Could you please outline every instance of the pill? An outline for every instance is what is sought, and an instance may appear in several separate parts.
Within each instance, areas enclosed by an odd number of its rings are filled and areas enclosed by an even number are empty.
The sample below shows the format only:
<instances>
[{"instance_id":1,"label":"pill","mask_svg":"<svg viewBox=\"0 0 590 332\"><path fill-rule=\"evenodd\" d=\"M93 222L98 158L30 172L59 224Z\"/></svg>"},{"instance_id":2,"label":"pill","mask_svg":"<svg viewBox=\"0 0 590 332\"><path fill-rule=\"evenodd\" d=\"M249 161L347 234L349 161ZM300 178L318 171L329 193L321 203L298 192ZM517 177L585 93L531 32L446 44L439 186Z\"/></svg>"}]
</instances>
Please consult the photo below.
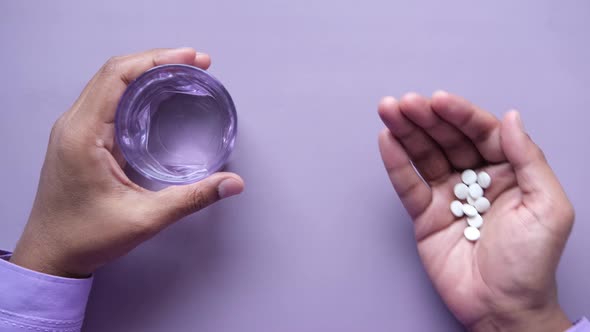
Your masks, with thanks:
<instances>
[{"instance_id":1,"label":"pill","mask_svg":"<svg viewBox=\"0 0 590 332\"><path fill-rule=\"evenodd\" d=\"M470 184L476 183L477 179L477 175L474 170L468 169L463 172L461 176L462 181L467 185L472 185Z\"/></svg>"},{"instance_id":2,"label":"pill","mask_svg":"<svg viewBox=\"0 0 590 332\"><path fill-rule=\"evenodd\" d=\"M457 217L461 217L464 215L463 208L463 203L457 200L454 200L450 205L450 209L453 215Z\"/></svg>"},{"instance_id":3,"label":"pill","mask_svg":"<svg viewBox=\"0 0 590 332\"><path fill-rule=\"evenodd\" d=\"M469 185L469 196L472 198L477 200L479 198L483 196L483 189L476 183L472 183L474 184Z\"/></svg>"},{"instance_id":4,"label":"pill","mask_svg":"<svg viewBox=\"0 0 590 332\"><path fill-rule=\"evenodd\" d=\"M477 182L481 187L485 189L489 187L491 183L491 178L489 174L487 172L483 171L479 173L477 177Z\"/></svg>"},{"instance_id":5,"label":"pill","mask_svg":"<svg viewBox=\"0 0 590 332\"><path fill-rule=\"evenodd\" d=\"M483 219L481 215L478 214L472 217L468 217L467 220L468 225L472 227L479 228L483 225Z\"/></svg>"},{"instance_id":6,"label":"pill","mask_svg":"<svg viewBox=\"0 0 590 332\"><path fill-rule=\"evenodd\" d=\"M469 193L469 189L467 185L463 183L459 183L455 185L454 189L454 193L457 198L461 200L463 200L467 198Z\"/></svg>"},{"instance_id":7,"label":"pill","mask_svg":"<svg viewBox=\"0 0 590 332\"><path fill-rule=\"evenodd\" d=\"M479 197L481 198L476 199L474 204L473 205L479 213L483 213L487 211L490 207L491 203L490 202L487 198L483 197Z\"/></svg>"},{"instance_id":8,"label":"pill","mask_svg":"<svg viewBox=\"0 0 590 332\"><path fill-rule=\"evenodd\" d=\"M475 241L479 239L481 234L479 230L477 228L470 226L468 227L466 227L464 231L464 235L468 241Z\"/></svg>"},{"instance_id":9,"label":"pill","mask_svg":"<svg viewBox=\"0 0 590 332\"><path fill-rule=\"evenodd\" d=\"M466 199L468 204L472 205L473 206L475 205L475 201L477 201L468 195L467 199Z\"/></svg>"},{"instance_id":10,"label":"pill","mask_svg":"<svg viewBox=\"0 0 590 332\"><path fill-rule=\"evenodd\" d=\"M463 204L462 209L465 215L469 216L467 217L472 217L478 214L476 208L469 204Z\"/></svg>"}]
</instances>

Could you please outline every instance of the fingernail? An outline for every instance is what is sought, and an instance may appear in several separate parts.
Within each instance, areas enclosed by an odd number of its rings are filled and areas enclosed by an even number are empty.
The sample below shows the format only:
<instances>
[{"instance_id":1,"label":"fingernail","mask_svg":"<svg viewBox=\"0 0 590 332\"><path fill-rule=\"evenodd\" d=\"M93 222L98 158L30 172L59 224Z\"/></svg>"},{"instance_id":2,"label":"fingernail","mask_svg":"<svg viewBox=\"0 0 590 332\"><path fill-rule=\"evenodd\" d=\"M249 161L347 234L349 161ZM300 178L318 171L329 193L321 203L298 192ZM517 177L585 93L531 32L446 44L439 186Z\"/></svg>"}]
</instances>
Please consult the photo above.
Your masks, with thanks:
<instances>
[{"instance_id":1,"label":"fingernail","mask_svg":"<svg viewBox=\"0 0 590 332\"><path fill-rule=\"evenodd\" d=\"M197 52L197 53L194 60L196 66L197 66L202 69L207 69L210 67L211 63L211 59L209 55L205 53Z\"/></svg>"},{"instance_id":2,"label":"fingernail","mask_svg":"<svg viewBox=\"0 0 590 332\"><path fill-rule=\"evenodd\" d=\"M415 99L420 97L420 95L418 93L414 92L409 92L405 94L402 98L403 99Z\"/></svg>"},{"instance_id":3,"label":"fingernail","mask_svg":"<svg viewBox=\"0 0 590 332\"><path fill-rule=\"evenodd\" d=\"M209 58L211 57L206 53L202 52L197 52L196 55L196 59L200 59Z\"/></svg>"},{"instance_id":4,"label":"fingernail","mask_svg":"<svg viewBox=\"0 0 590 332\"><path fill-rule=\"evenodd\" d=\"M243 184L239 181L235 179L231 178L230 178L223 180L218 186L218 193L220 198L225 198L239 194L243 191Z\"/></svg>"},{"instance_id":5,"label":"fingernail","mask_svg":"<svg viewBox=\"0 0 590 332\"><path fill-rule=\"evenodd\" d=\"M447 92L443 90L437 90L433 93L433 97L437 96L439 97L443 97L448 95L448 92Z\"/></svg>"},{"instance_id":6,"label":"fingernail","mask_svg":"<svg viewBox=\"0 0 590 332\"><path fill-rule=\"evenodd\" d=\"M382 98L379 103L381 105L386 105L393 104L397 103L397 99L391 96L386 96Z\"/></svg>"},{"instance_id":7,"label":"fingernail","mask_svg":"<svg viewBox=\"0 0 590 332\"><path fill-rule=\"evenodd\" d=\"M522 121L522 119L519 112L518 111L514 111L515 113L515 119L518 126L522 132L526 132L524 125Z\"/></svg>"}]
</instances>

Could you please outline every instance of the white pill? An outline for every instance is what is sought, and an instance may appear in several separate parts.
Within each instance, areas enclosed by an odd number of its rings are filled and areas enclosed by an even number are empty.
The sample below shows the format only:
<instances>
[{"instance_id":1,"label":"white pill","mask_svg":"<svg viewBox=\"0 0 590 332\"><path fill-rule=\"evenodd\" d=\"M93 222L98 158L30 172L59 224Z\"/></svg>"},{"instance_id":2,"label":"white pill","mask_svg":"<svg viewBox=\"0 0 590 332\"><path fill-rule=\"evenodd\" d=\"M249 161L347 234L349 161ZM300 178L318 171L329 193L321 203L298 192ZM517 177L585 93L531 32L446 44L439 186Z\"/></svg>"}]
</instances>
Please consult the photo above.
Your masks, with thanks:
<instances>
[{"instance_id":1,"label":"white pill","mask_svg":"<svg viewBox=\"0 0 590 332\"><path fill-rule=\"evenodd\" d=\"M450 209L453 215L457 217L462 217L464 214L463 209L463 205L460 201L456 200L450 204Z\"/></svg>"},{"instance_id":2,"label":"white pill","mask_svg":"<svg viewBox=\"0 0 590 332\"><path fill-rule=\"evenodd\" d=\"M472 183L474 184L469 185L469 196L472 198L477 200L479 198L483 196L483 189L476 183Z\"/></svg>"},{"instance_id":3,"label":"white pill","mask_svg":"<svg viewBox=\"0 0 590 332\"><path fill-rule=\"evenodd\" d=\"M455 185L454 189L454 193L457 198L461 200L463 200L467 198L469 193L469 189L467 185L463 183L459 183Z\"/></svg>"},{"instance_id":4,"label":"white pill","mask_svg":"<svg viewBox=\"0 0 590 332\"><path fill-rule=\"evenodd\" d=\"M466 227L464 231L464 235L468 241L475 241L479 239L481 234L479 230L477 228L470 226L468 227Z\"/></svg>"},{"instance_id":5,"label":"white pill","mask_svg":"<svg viewBox=\"0 0 590 332\"><path fill-rule=\"evenodd\" d=\"M475 205L475 202L476 200L472 198L468 195L467 199L467 203L473 206Z\"/></svg>"},{"instance_id":6,"label":"white pill","mask_svg":"<svg viewBox=\"0 0 590 332\"><path fill-rule=\"evenodd\" d=\"M468 204L463 204L462 209L465 215L469 216L467 217L472 217L478 214L476 208Z\"/></svg>"},{"instance_id":7,"label":"white pill","mask_svg":"<svg viewBox=\"0 0 590 332\"><path fill-rule=\"evenodd\" d=\"M477 177L477 182L481 187L485 189L489 187L491 183L491 177L487 172L483 171L479 173Z\"/></svg>"},{"instance_id":8,"label":"white pill","mask_svg":"<svg viewBox=\"0 0 590 332\"><path fill-rule=\"evenodd\" d=\"M468 169L463 172L461 176L462 181L467 185L470 185L476 182L477 180L477 175L474 170Z\"/></svg>"},{"instance_id":9,"label":"white pill","mask_svg":"<svg viewBox=\"0 0 590 332\"><path fill-rule=\"evenodd\" d=\"M491 205L490 201L486 198L485 197L481 197L477 199L476 199L474 204L473 205L476 209L478 212L483 213L487 211L490 207Z\"/></svg>"},{"instance_id":10,"label":"white pill","mask_svg":"<svg viewBox=\"0 0 590 332\"><path fill-rule=\"evenodd\" d=\"M478 214L472 217L468 217L467 220L468 225L472 227L479 228L483 225L483 219L481 215Z\"/></svg>"}]
</instances>

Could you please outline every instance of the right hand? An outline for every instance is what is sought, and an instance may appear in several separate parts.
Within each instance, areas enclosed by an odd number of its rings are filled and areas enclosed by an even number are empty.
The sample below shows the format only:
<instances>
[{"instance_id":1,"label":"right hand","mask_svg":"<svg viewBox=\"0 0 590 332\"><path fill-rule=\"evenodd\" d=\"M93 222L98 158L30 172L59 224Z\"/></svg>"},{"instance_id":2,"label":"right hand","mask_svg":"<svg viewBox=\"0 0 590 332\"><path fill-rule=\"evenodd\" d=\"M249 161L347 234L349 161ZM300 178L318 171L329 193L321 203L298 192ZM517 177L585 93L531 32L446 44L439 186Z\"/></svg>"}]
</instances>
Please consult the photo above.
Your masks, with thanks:
<instances>
[{"instance_id":1,"label":"right hand","mask_svg":"<svg viewBox=\"0 0 590 332\"><path fill-rule=\"evenodd\" d=\"M518 113L510 111L501 122L491 114L459 97L438 91L430 100L415 94L408 94L398 102L392 97L383 98L378 111L387 128L380 135L380 151L391 181L403 204L414 221L416 242L421 259L438 292L456 318L472 331L563 331L571 325L558 303L555 272L573 223L575 211L541 151L525 132ZM454 199L453 186L460 181L460 171L468 168L487 171L493 179L491 187L485 193L492 203L490 210L485 213L480 239L474 243L465 239L463 233L466 223L464 218L456 218L450 213L449 204Z\"/></svg>"},{"instance_id":2,"label":"right hand","mask_svg":"<svg viewBox=\"0 0 590 332\"><path fill-rule=\"evenodd\" d=\"M208 55L189 48L176 49L157 49L138 54L111 58L88 84L70 110L63 114L55 124L52 130L36 198L27 224L10 261L15 264L44 273L67 277L84 277L93 273L98 267L126 253L182 217L195 212L223 198L238 194L243 190L243 180L233 173L217 173L197 183L183 186L172 186L157 192L147 190L133 183L121 169L125 162L115 142L114 133L114 117L118 102L129 83L151 67L164 64L187 64L207 69L211 61Z\"/></svg>"}]
</instances>

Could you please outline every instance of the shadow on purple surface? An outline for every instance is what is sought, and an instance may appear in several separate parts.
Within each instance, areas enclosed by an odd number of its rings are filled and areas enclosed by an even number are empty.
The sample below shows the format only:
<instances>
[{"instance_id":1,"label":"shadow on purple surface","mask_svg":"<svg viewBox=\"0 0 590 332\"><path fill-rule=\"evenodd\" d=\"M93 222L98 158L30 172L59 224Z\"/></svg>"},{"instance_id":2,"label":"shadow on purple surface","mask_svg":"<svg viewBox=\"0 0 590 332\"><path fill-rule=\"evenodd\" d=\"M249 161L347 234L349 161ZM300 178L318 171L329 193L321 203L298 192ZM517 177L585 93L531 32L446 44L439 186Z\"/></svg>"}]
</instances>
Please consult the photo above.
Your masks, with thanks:
<instances>
[{"instance_id":1,"label":"shadow on purple surface","mask_svg":"<svg viewBox=\"0 0 590 332\"><path fill-rule=\"evenodd\" d=\"M206 292L205 288L217 274L216 271L229 269L223 262L221 235L225 214L222 206L214 205L179 221L171 228L165 229L153 239L144 243L125 256L99 270L96 274L93 288L88 305L84 331L133 331L142 326L153 326L154 330L159 330L157 326L165 321L162 317L177 304L179 294L198 294ZM167 186L145 178L129 167L124 170L131 180L148 190L159 190ZM190 290L181 288L190 284ZM230 163L225 169L231 169Z\"/></svg>"}]
</instances>

